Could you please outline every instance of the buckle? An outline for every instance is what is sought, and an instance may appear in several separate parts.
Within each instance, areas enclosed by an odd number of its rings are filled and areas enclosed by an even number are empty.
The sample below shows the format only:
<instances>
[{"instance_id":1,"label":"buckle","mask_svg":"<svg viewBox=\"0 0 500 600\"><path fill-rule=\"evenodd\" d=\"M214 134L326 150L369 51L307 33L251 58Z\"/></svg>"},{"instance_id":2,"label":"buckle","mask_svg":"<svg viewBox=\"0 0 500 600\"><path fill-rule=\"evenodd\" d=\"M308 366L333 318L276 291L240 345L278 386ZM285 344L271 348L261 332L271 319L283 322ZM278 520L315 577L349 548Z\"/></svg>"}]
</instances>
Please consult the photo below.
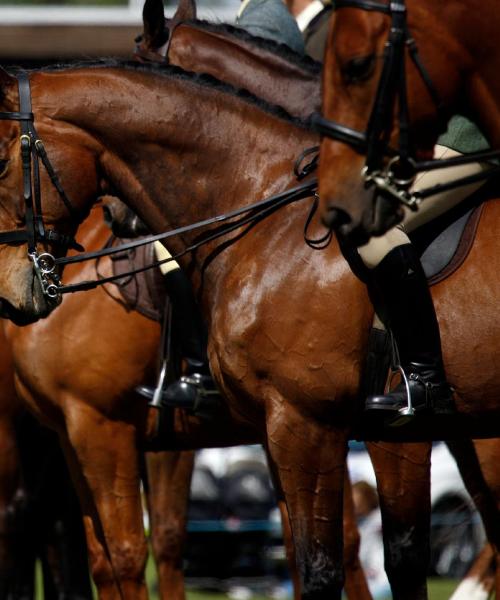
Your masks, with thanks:
<instances>
[{"instance_id":1,"label":"buckle","mask_svg":"<svg viewBox=\"0 0 500 600\"><path fill-rule=\"evenodd\" d=\"M200 397L206 397L210 396L219 395L219 391L216 389L210 389L205 386L206 381L212 381L212 378L208 375L202 375L198 373L193 373L195 374L189 375L181 376L180 381L187 384L195 386Z\"/></svg>"},{"instance_id":2,"label":"buckle","mask_svg":"<svg viewBox=\"0 0 500 600\"><path fill-rule=\"evenodd\" d=\"M389 6L391 12L404 13L407 11L406 7L404 4L397 2L391 2Z\"/></svg>"}]
</instances>

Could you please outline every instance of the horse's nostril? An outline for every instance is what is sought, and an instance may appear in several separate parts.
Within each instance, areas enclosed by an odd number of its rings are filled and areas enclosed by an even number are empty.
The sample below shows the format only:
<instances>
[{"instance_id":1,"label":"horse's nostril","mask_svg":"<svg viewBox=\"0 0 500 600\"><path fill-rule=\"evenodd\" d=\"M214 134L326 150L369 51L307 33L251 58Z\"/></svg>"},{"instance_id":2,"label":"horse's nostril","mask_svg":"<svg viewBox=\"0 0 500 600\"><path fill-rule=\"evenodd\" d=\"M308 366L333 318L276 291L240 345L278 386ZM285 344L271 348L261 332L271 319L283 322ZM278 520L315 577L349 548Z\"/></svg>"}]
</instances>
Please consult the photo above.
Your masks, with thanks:
<instances>
[{"instance_id":1,"label":"horse's nostril","mask_svg":"<svg viewBox=\"0 0 500 600\"><path fill-rule=\"evenodd\" d=\"M349 214L345 211L339 208L332 208L334 207L328 209L327 213L324 216L323 221L326 226L332 229L338 229L343 226L348 225L351 221Z\"/></svg>"}]
</instances>

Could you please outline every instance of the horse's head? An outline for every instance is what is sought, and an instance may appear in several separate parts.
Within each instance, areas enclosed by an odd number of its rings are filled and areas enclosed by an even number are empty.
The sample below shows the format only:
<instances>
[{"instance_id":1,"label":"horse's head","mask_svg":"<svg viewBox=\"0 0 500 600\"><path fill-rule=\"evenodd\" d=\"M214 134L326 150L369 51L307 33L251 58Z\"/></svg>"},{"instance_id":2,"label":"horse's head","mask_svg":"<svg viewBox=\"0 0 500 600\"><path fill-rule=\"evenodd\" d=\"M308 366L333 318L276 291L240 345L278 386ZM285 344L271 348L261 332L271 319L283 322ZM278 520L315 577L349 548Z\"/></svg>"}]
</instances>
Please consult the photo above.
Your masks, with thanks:
<instances>
[{"instance_id":1,"label":"horse's head","mask_svg":"<svg viewBox=\"0 0 500 600\"><path fill-rule=\"evenodd\" d=\"M34 105L35 128L30 134L23 131L21 122L17 118L19 112L27 112L20 105L17 79L0 70L0 112L4 113L0 122L0 316L9 318L18 324L27 324L47 315L60 301L43 292L43 278L36 274L34 258L44 253L55 256L63 254L75 244L73 237L79 220L83 219L96 195L99 186L94 152L81 139L74 143L81 134L63 123L53 123L52 118L57 107L48 105L38 110ZM44 150L48 158L49 169L44 164ZM43 95L36 104L43 105ZM34 93L37 86L34 80L32 88ZM31 190L32 198L25 200ZM63 195L71 205L66 205ZM63 191L62 195L58 190L58 185Z\"/></svg>"},{"instance_id":2,"label":"horse's head","mask_svg":"<svg viewBox=\"0 0 500 600\"><path fill-rule=\"evenodd\" d=\"M138 39L137 54L146 58L151 57L152 59L156 55L163 57L167 54L169 39L176 25L184 21L196 19L196 5L195 0L180 0L175 13L171 19L165 19L163 0L146 0L143 9L143 18L144 32Z\"/></svg>"},{"instance_id":3,"label":"horse's head","mask_svg":"<svg viewBox=\"0 0 500 600\"><path fill-rule=\"evenodd\" d=\"M392 63L401 65L391 70L387 63L387 43L395 28L388 4L370 3L388 10L364 10L362 0L354 8L349 1L343 6L340 0L330 24L323 73L323 117L337 128L331 140L326 131L321 146L320 175L320 193L324 223L350 237L356 244L362 244L372 235L380 235L403 218L402 206L388 194L378 194L362 174L365 164L370 172L386 170L392 149L400 152L400 114L402 105L407 104L410 124L410 144L420 158L430 158L435 141L444 124L444 113L439 120L434 97L409 54L415 47L404 39ZM412 3L412 19L402 26L417 43L419 58L442 102L448 107L459 83L458 67L453 63L457 56L453 40L447 38L444 29L432 22L429 15ZM399 87L403 65L407 85ZM408 91L402 102L400 93L404 86ZM390 3L392 11L397 3ZM338 126L349 129L341 131Z\"/></svg>"}]
</instances>

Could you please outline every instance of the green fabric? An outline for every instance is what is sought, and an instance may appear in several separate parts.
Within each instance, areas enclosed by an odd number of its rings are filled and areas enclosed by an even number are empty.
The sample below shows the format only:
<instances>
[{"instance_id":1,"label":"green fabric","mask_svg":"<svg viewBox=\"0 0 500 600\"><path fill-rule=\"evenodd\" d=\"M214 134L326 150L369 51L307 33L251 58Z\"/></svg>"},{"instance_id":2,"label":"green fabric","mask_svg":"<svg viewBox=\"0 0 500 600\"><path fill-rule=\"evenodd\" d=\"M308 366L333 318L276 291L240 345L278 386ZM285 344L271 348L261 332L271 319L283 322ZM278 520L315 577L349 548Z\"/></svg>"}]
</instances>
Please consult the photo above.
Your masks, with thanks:
<instances>
[{"instance_id":1,"label":"green fabric","mask_svg":"<svg viewBox=\"0 0 500 600\"><path fill-rule=\"evenodd\" d=\"M461 115L456 115L450 119L446 133L440 136L437 143L461 153L469 153L483 151L490 148L488 142L476 125Z\"/></svg>"}]
</instances>

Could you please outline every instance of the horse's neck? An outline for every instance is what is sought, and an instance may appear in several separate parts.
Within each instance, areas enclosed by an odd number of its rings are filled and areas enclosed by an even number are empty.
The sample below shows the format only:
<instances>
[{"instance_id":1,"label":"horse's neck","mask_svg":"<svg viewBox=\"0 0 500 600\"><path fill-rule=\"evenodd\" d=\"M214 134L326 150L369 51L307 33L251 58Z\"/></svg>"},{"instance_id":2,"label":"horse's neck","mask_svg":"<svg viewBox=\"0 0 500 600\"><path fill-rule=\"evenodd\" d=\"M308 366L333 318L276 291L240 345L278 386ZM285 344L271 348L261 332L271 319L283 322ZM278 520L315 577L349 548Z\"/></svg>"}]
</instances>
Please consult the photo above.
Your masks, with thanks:
<instances>
[{"instance_id":1,"label":"horse's neck","mask_svg":"<svg viewBox=\"0 0 500 600\"><path fill-rule=\"evenodd\" d=\"M176 29L169 52L169 59L171 63L191 71L208 73L237 87L247 89L271 103L281 105L292 114L306 116L319 109L321 104L319 74L314 73L264 48L225 32L215 32L188 25L181 25Z\"/></svg>"},{"instance_id":2,"label":"horse's neck","mask_svg":"<svg viewBox=\"0 0 500 600\"><path fill-rule=\"evenodd\" d=\"M466 7L461 29L455 33L458 39L465 39L466 46L473 58L474 64L474 72L467 76L466 85L468 100L477 116L478 123L494 148L500 149L500 79L497 74L500 64L500 47L498 41L498 35L500 31L500 13L497 0L485 0L479 5L472 0L463 0Z\"/></svg>"},{"instance_id":3,"label":"horse's neck","mask_svg":"<svg viewBox=\"0 0 500 600\"><path fill-rule=\"evenodd\" d=\"M66 72L47 76L61 78L57 83L57 118L91 133L100 145L98 160L115 193L133 208L153 231L186 225L254 201L290 186L294 180L292 172L294 161L304 148L318 143L316 137L291 123L268 113L234 95L209 86L201 86L182 76L164 76L126 69L100 68Z\"/></svg>"},{"instance_id":4,"label":"horse's neck","mask_svg":"<svg viewBox=\"0 0 500 600\"><path fill-rule=\"evenodd\" d=\"M453 65L457 65L461 86L456 93L454 108L465 113L478 124L489 140L493 147L500 148L500 79L498 75L498 66L500 62L500 49L497 38L500 30L500 14L497 0L484 0L480 8L475 0L455 0L451 2L443 2L412 0L408 6L409 15L413 15L410 29L417 32L417 39L427 40L434 39L434 48L445 48L452 61ZM453 82L453 75L448 74L448 79Z\"/></svg>"}]
</instances>

